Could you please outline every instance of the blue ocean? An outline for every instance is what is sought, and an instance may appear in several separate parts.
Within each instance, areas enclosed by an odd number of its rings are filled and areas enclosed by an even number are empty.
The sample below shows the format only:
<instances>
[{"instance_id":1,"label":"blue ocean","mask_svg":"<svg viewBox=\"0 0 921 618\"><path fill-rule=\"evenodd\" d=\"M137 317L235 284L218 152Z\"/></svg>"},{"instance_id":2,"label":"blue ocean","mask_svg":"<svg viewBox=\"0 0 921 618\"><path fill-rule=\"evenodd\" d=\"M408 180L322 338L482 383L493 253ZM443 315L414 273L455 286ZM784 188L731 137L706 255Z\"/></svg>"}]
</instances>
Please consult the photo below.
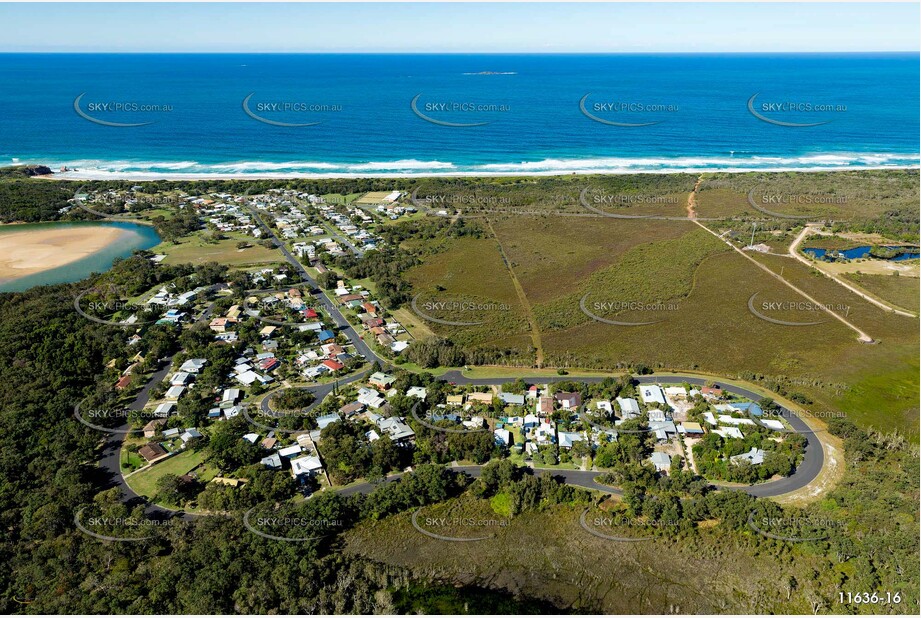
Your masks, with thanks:
<instances>
[{"instance_id":1,"label":"blue ocean","mask_svg":"<svg viewBox=\"0 0 921 618\"><path fill-rule=\"evenodd\" d=\"M919 54L493 55L153 54L1 54L0 59L0 99L4 112L0 130L0 164L43 163L74 177L117 177L267 175L523 174L732 170L801 170L919 166Z\"/></svg>"}]
</instances>

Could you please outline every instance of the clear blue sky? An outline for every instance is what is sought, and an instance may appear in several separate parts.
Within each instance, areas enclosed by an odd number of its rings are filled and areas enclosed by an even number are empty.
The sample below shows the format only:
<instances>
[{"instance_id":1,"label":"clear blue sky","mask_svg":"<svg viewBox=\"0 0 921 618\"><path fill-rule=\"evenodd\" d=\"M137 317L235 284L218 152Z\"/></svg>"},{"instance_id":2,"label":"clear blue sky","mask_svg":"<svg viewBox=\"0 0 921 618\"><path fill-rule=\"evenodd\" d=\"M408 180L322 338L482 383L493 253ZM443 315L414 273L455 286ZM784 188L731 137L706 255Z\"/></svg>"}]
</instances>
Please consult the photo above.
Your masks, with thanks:
<instances>
[{"instance_id":1,"label":"clear blue sky","mask_svg":"<svg viewBox=\"0 0 921 618\"><path fill-rule=\"evenodd\" d=\"M0 51L225 52L711 52L740 51L919 51L919 4L915 3L824 3L798 4L744 3L486 4L392 3L370 4L14 4L0 4Z\"/></svg>"}]
</instances>

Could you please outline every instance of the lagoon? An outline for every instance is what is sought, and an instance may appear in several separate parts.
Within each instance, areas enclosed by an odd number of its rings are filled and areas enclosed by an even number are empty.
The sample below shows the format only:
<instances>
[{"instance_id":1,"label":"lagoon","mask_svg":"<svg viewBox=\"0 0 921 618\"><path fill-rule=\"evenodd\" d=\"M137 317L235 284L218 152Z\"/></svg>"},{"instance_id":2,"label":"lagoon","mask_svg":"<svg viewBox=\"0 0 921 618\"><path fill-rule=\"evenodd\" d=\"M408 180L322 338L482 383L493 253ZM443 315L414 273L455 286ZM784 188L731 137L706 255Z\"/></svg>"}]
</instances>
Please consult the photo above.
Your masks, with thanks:
<instances>
[{"instance_id":1,"label":"lagoon","mask_svg":"<svg viewBox=\"0 0 921 618\"><path fill-rule=\"evenodd\" d=\"M902 261L919 258L919 248L911 246L884 246L883 249L898 250L902 252L888 258L882 257L871 256L870 252L872 248L869 244L848 249L835 251L821 248L804 248L802 252L816 259L834 259L834 255L844 259L855 259L868 258L879 259L889 261Z\"/></svg>"},{"instance_id":2,"label":"lagoon","mask_svg":"<svg viewBox=\"0 0 921 618\"><path fill-rule=\"evenodd\" d=\"M153 227L137 223L121 222L54 222L46 223L5 225L0 228L0 292L22 291L38 286L79 281L95 273L108 271L116 259L129 257L137 250L148 249L160 243L160 238Z\"/></svg>"}]
</instances>

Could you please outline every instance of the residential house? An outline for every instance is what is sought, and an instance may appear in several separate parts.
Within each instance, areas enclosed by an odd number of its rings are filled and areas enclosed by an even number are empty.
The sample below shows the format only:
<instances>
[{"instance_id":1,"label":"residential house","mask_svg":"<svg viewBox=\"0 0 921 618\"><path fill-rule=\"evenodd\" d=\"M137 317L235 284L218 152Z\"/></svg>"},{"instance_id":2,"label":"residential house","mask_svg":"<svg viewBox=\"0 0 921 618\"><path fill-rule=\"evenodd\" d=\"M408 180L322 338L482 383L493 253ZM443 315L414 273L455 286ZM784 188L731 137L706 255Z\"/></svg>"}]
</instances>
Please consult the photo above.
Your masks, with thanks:
<instances>
[{"instance_id":1,"label":"residential house","mask_svg":"<svg viewBox=\"0 0 921 618\"><path fill-rule=\"evenodd\" d=\"M201 438L202 434L195 428L189 428L179 436L182 442L184 447L192 440L197 438Z\"/></svg>"},{"instance_id":2,"label":"residential house","mask_svg":"<svg viewBox=\"0 0 921 618\"><path fill-rule=\"evenodd\" d=\"M299 444L295 444L288 447L283 448L278 450L278 455L283 458L288 459L300 454L303 450Z\"/></svg>"},{"instance_id":3,"label":"residential house","mask_svg":"<svg viewBox=\"0 0 921 618\"><path fill-rule=\"evenodd\" d=\"M446 405L453 406L463 406L465 398L463 394L457 395L448 395L446 399Z\"/></svg>"},{"instance_id":4,"label":"residential house","mask_svg":"<svg viewBox=\"0 0 921 618\"><path fill-rule=\"evenodd\" d=\"M639 417L640 413L640 408L638 402L632 398L623 398L617 397L616 401L622 413L622 418L626 419Z\"/></svg>"},{"instance_id":5,"label":"residential house","mask_svg":"<svg viewBox=\"0 0 921 618\"><path fill-rule=\"evenodd\" d=\"M653 404L666 405L665 393L660 386L653 384L639 385L638 386L643 403L648 404Z\"/></svg>"},{"instance_id":6,"label":"residential house","mask_svg":"<svg viewBox=\"0 0 921 618\"><path fill-rule=\"evenodd\" d=\"M649 459L651 461L657 472L668 472L671 467L671 458L665 453L656 451L652 453Z\"/></svg>"},{"instance_id":7,"label":"residential house","mask_svg":"<svg viewBox=\"0 0 921 618\"><path fill-rule=\"evenodd\" d=\"M752 465L759 465L763 463L765 455L763 449L759 449L753 446L749 452L730 457L730 460L734 463L741 463L746 461Z\"/></svg>"},{"instance_id":8,"label":"residential house","mask_svg":"<svg viewBox=\"0 0 921 618\"><path fill-rule=\"evenodd\" d=\"M185 390L184 386L177 385L175 386L171 386L166 392L164 396L165 399L174 401L179 399Z\"/></svg>"},{"instance_id":9,"label":"residential house","mask_svg":"<svg viewBox=\"0 0 921 618\"><path fill-rule=\"evenodd\" d=\"M155 409L153 413L156 417L162 418L166 417L173 412L176 406L175 402L166 402L158 405Z\"/></svg>"},{"instance_id":10,"label":"residential house","mask_svg":"<svg viewBox=\"0 0 921 618\"><path fill-rule=\"evenodd\" d=\"M499 399L508 405L516 405L523 406L525 403L525 396L521 394L505 393L504 392L499 394Z\"/></svg>"},{"instance_id":11,"label":"residential house","mask_svg":"<svg viewBox=\"0 0 921 618\"><path fill-rule=\"evenodd\" d=\"M341 421L341 417L336 413L332 413L323 415L316 418L316 421L319 428L321 430L333 423Z\"/></svg>"},{"instance_id":12,"label":"residential house","mask_svg":"<svg viewBox=\"0 0 921 618\"><path fill-rule=\"evenodd\" d=\"M558 439L560 448L571 449L575 442L584 441L585 437L582 433L576 432L558 432Z\"/></svg>"},{"instance_id":13,"label":"residential house","mask_svg":"<svg viewBox=\"0 0 921 618\"><path fill-rule=\"evenodd\" d=\"M292 475L295 480L301 480L308 477L312 477L316 473L322 469L322 464L319 458L315 456L305 456L300 458L291 460L291 471Z\"/></svg>"},{"instance_id":14,"label":"residential house","mask_svg":"<svg viewBox=\"0 0 921 618\"><path fill-rule=\"evenodd\" d=\"M474 403L486 405L491 405L493 401L493 394L490 392L476 392L470 393L467 397L467 403Z\"/></svg>"},{"instance_id":15,"label":"residential house","mask_svg":"<svg viewBox=\"0 0 921 618\"><path fill-rule=\"evenodd\" d=\"M378 423L379 428L388 434L390 438L394 443L403 445L413 441L415 435L413 430L398 417L393 417L385 419L381 419Z\"/></svg>"},{"instance_id":16,"label":"residential house","mask_svg":"<svg viewBox=\"0 0 921 618\"><path fill-rule=\"evenodd\" d=\"M161 426L167 421L164 419L154 419L149 422L143 427L143 434L145 438L151 438L155 436L160 426Z\"/></svg>"},{"instance_id":17,"label":"residential house","mask_svg":"<svg viewBox=\"0 0 921 618\"><path fill-rule=\"evenodd\" d=\"M261 463L266 467L273 470L281 470L282 466L282 462L281 458L276 452L271 455L261 459Z\"/></svg>"},{"instance_id":18,"label":"residential house","mask_svg":"<svg viewBox=\"0 0 921 618\"><path fill-rule=\"evenodd\" d=\"M563 409L570 410L578 409L581 405L581 397L580 393L574 392L569 393L564 392L554 394L554 399L560 404Z\"/></svg>"},{"instance_id":19,"label":"residential house","mask_svg":"<svg viewBox=\"0 0 921 618\"><path fill-rule=\"evenodd\" d=\"M538 399L536 406L536 413L542 417L549 417L554 412L554 398L545 396L538 397Z\"/></svg>"},{"instance_id":20,"label":"residential house","mask_svg":"<svg viewBox=\"0 0 921 618\"><path fill-rule=\"evenodd\" d=\"M138 449L138 454L148 462L150 462L166 455L167 451L159 444L154 442L148 444L143 446Z\"/></svg>"},{"instance_id":21,"label":"residential house","mask_svg":"<svg viewBox=\"0 0 921 618\"><path fill-rule=\"evenodd\" d=\"M752 402L735 402L727 404L733 409L739 412L759 417L763 416L763 411L759 404Z\"/></svg>"},{"instance_id":22,"label":"residential house","mask_svg":"<svg viewBox=\"0 0 921 618\"><path fill-rule=\"evenodd\" d=\"M424 387L415 386L409 388L406 393L406 397L413 397L424 401L427 396L427 389Z\"/></svg>"}]
</instances>

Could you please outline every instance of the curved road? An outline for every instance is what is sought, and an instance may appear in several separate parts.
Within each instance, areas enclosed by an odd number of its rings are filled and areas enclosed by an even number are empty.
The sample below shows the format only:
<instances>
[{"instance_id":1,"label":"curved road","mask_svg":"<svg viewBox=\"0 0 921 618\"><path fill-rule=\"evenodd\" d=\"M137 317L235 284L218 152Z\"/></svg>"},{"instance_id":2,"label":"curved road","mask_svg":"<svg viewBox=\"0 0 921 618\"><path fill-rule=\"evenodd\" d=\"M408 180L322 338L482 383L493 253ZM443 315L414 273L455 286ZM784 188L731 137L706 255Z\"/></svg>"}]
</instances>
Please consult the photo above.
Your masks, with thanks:
<instances>
[{"instance_id":1,"label":"curved road","mask_svg":"<svg viewBox=\"0 0 921 618\"><path fill-rule=\"evenodd\" d=\"M99 462L100 468L108 475L110 486L117 487L121 490L124 501L130 504L146 503L145 512L154 517L161 517L177 516L188 521L200 516L182 511L175 511L149 503L132 489L125 479L121 469L121 449L124 441L128 434L124 432L132 428L127 421L116 429L121 432L107 435L102 450L103 455ZM143 410L150 398L150 391L164 379L170 370L174 353L161 360L162 367L156 371L141 389L133 402L127 407L131 410ZM197 322L208 322L214 305L212 301L196 319Z\"/></svg>"},{"instance_id":2,"label":"curved road","mask_svg":"<svg viewBox=\"0 0 921 618\"><path fill-rule=\"evenodd\" d=\"M815 479L824 465L824 450L820 439L800 417L781 406L780 415L798 432L802 433L807 441L803 460L791 476L776 480L748 486L729 486L712 484L719 489L743 491L755 497L774 497L803 488ZM619 489L597 483L594 479L604 472L589 470L566 470L546 469L555 476L562 477L567 484L612 494L621 494ZM444 380L461 385L488 386L500 385L514 380L514 378L467 378L459 371L450 371L441 376ZM692 385L703 386L713 380L690 376L650 374L642 377L642 382L665 384L681 384L686 382ZM568 381L594 383L604 381L607 377L552 376L544 378L527 378L523 380L528 384L543 384ZM761 398L761 394L739 386L721 383L720 387L725 391L756 401ZM340 490L343 495L358 493L370 493L376 487L375 483L367 482L350 486ZM477 477L482 466L450 466L450 467ZM384 482L389 482L400 477L403 473L389 476Z\"/></svg>"}]
</instances>

